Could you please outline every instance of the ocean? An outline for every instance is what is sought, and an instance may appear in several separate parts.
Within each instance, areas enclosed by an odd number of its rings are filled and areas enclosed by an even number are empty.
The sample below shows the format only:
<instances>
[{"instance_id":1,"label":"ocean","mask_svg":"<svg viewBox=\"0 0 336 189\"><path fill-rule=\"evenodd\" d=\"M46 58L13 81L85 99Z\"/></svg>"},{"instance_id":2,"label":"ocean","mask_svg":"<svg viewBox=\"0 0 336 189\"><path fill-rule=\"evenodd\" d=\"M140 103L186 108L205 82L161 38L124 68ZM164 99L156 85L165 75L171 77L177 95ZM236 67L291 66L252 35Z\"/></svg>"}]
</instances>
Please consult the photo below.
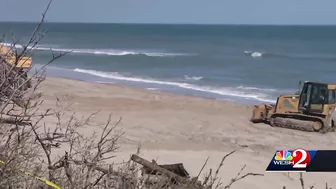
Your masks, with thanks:
<instances>
[{"instance_id":1,"label":"ocean","mask_svg":"<svg viewBox=\"0 0 336 189\"><path fill-rule=\"evenodd\" d=\"M73 23L44 23L43 28L49 32L39 43L33 56L34 68L38 68L51 58L50 48L57 52L71 51L71 53L56 61L47 67L47 75L83 80L89 82L112 83L179 94L192 95L223 100L228 100L244 104L252 104L264 102L273 103L279 95L294 93L298 90L298 82L306 80L336 83L336 26L258 26L236 25L185 25L143 24L95 24ZM36 24L32 23L2 23L0 25L0 33L5 34L12 32L21 43L25 44ZM4 40L3 45L12 42Z\"/></svg>"}]
</instances>

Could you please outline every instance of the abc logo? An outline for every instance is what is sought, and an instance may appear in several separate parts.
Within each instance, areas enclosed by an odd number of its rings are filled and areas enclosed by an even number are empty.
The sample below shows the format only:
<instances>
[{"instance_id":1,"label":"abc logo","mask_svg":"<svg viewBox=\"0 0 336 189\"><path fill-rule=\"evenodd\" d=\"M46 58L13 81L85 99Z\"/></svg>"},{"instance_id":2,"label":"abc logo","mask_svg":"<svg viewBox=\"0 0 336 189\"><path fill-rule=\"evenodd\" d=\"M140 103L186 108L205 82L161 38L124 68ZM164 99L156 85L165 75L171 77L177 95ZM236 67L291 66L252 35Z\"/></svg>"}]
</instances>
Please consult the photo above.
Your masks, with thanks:
<instances>
[{"instance_id":1,"label":"abc logo","mask_svg":"<svg viewBox=\"0 0 336 189\"><path fill-rule=\"evenodd\" d=\"M310 161L310 156L309 152L303 149L294 149L296 150L292 151L292 154L291 154L293 158L292 161L293 168L305 168L309 165Z\"/></svg>"}]
</instances>

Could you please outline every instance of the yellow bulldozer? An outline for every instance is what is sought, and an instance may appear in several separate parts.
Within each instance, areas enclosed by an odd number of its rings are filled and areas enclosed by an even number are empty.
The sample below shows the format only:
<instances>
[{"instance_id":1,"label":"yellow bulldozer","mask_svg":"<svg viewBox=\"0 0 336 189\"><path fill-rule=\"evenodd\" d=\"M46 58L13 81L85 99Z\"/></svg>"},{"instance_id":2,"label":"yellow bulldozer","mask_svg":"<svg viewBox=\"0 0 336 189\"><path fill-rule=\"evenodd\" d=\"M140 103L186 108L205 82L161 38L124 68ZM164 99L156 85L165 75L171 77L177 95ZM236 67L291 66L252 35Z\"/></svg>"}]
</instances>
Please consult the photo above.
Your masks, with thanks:
<instances>
[{"instance_id":1,"label":"yellow bulldozer","mask_svg":"<svg viewBox=\"0 0 336 189\"><path fill-rule=\"evenodd\" d=\"M31 68L32 64L32 58L28 56L21 56L18 60L18 58L12 48L9 47L4 45L0 44L0 53L1 71L2 69L1 75L2 75L6 74L4 70L11 70L12 75L15 75L18 87L22 84L23 84L20 88L20 89L25 90L31 87L31 85L30 81L27 81L28 77L27 73L30 68ZM13 70L11 67L14 66Z\"/></svg>"},{"instance_id":2,"label":"yellow bulldozer","mask_svg":"<svg viewBox=\"0 0 336 189\"><path fill-rule=\"evenodd\" d=\"M280 95L277 99L276 104L261 104L254 107L252 117L250 121L254 123L259 123L261 122L266 123L274 127L278 127L289 128L304 131L326 133L331 131L335 131L336 111L335 112L336 102L336 85L309 81L301 82L300 90L297 94L287 95Z\"/></svg>"}]
</instances>

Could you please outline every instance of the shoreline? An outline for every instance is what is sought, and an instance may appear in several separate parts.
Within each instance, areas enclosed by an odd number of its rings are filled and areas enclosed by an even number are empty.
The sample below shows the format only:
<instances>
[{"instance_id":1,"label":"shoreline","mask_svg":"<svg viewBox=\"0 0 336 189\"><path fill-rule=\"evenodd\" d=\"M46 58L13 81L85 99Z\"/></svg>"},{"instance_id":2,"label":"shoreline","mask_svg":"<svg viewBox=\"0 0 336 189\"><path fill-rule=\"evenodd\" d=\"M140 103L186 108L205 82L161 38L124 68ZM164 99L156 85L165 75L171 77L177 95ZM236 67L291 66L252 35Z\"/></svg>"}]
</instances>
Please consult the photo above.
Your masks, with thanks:
<instances>
[{"instance_id":1,"label":"shoreline","mask_svg":"<svg viewBox=\"0 0 336 189\"><path fill-rule=\"evenodd\" d=\"M122 89L122 88L130 90L136 90L140 92L147 92L152 93L158 95L163 95L171 97L175 97L188 98L196 100L207 100L221 103L230 104L234 106L250 108L252 108L254 105L247 104L241 103L234 101L222 99L223 100L209 97L197 96L198 95L179 94L173 93L157 90L150 90L145 88L132 86L124 85L118 83L98 82L94 82L88 81L81 79L70 78L64 77L50 76L46 76L46 79L53 79L57 80L62 79L77 82L81 82L89 84L106 86L107 87L117 87ZM252 116L252 111L251 114Z\"/></svg>"},{"instance_id":2,"label":"shoreline","mask_svg":"<svg viewBox=\"0 0 336 189\"><path fill-rule=\"evenodd\" d=\"M47 75L46 77L49 78L53 78L58 79L56 78L71 80L85 82L95 84L102 84L108 86L112 85L113 86L124 87L142 90L147 91L149 91L161 94L172 95L184 96L185 97L199 98L218 101L220 102L231 103L241 106L245 106L252 107L259 104L264 103L269 104L272 102L259 102L255 100L245 100L245 104L243 100L232 100L224 98L221 99L213 97L208 97L194 94L194 95L182 93L183 92L179 93L170 92L162 90L151 90L151 88L138 87L133 85L129 85L115 82L102 82L104 81L99 82L89 81L84 79L67 77L68 76L51 76Z\"/></svg>"},{"instance_id":3,"label":"shoreline","mask_svg":"<svg viewBox=\"0 0 336 189\"><path fill-rule=\"evenodd\" d=\"M92 73L88 73L80 71L73 71L77 69L67 68L52 66L47 68L46 73L47 76L78 80L93 83L115 84L120 85L149 90L181 95L193 96L224 101L230 101L234 102L238 104L247 105L256 105L262 103L276 103L276 97L269 98L265 98L261 95L271 95L267 92L263 92L262 88L259 89L254 87L245 87L241 85L237 86L233 86L229 85L227 87L198 84L192 82L184 81L177 81L163 80L152 78L148 78L124 76L116 76L116 78L112 75L111 77ZM40 65L35 65L37 70ZM259 92L254 90L261 90ZM276 89L270 89L272 91Z\"/></svg>"}]
</instances>

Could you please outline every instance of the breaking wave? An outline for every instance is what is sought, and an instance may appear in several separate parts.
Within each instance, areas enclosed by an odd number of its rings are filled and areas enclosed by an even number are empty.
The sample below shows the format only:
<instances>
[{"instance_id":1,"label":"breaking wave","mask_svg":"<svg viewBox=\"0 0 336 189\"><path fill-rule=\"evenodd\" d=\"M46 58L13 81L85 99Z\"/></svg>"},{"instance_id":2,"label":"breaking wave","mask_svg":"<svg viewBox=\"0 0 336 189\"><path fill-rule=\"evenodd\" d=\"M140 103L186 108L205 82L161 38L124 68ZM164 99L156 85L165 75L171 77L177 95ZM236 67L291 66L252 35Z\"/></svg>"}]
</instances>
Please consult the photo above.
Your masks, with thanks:
<instances>
[{"instance_id":1,"label":"breaking wave","mask_svg":"<svg viewBox=\"0 0 336 189\"><path fill-rule=\"evenodd\" d=\"M258 100L259 101L270 102L274 104L275 100L271 99L269 95L261 90L260 91L256 90L252 91L248 88L242 88L242 86L236 87L221 87L205 86L201 86L187 83L157 80L151 78L131 77L127 77L117 72L106 72L76 68L73 71L92 75L104 78L107 78L117 80L137 82L148 83L153 84L166 85L178 87L202 92L206 92L226 96L232 96Z\"/></svg>"},{"instance_id":2,"label":"breaking wave","mask_svg":"<svg viewBox=\"0 0 336 189\"><path fill-rule=\"evenodd\" d=\"M247 55L251 55L249 56L256 58L261 57L265 56L263 55L267 53L260 52L246 51L243 52Z\"/></svg>"},{"instance_id":3,"label":"breaking wave","mask_svg":"<svg viewBox=\"0 0 336 189\"><path fill-rule=\"evenodd\" d=\"M78 54L85 54L100 55L117 56L138 55L142 55L152 57L165 57L186 56L193 56L193 54L179 53L158 52L150 52L138 50L130 50L110 49L72 49L62 48L46 47L48 45L38 45L34 47L28 46L29 49L32 49L42 51L49 51L51 50L57 52L68 52ZM9 43L1 43L1 45L8 46L14 46L13 44ZM15 44L15 48L21 49L24 47L21 45Z\"/></svg>"},{"instance_id":4,"label":"breaking wave","mask_svg":"<svg viewBox=\"0 0 336 189\"><path fill-rule=\"evenodd\" d=\"M184 79L187 80L191 80L198 81L203 79L203 77L201 76L192 76L184 75Z\"/></svg>"},{"instance_id":5,"label":"breaking wave","mask_svg":"<svg viewBox=\"0 0 336 189\"><path fill-rule=\"evenodd\" d=\"M325 55L307 54L302 55L298 54L291 54L293 55L287 54L275 53L267 52L249 51L244 51L244 54L248 56L250 56L257 59L260 58L280 58L291 59L310 60L317 60L332 61L336 61L336 56L334 55Z\"/></svg>"},{"instance_id":6,"label":"breaking wave","mask_svg":"<svg viewBox=\"0 0 336 189\"><path fill-rule=\"evenodd\" d=\"M246 87L241 85L241 86L236 87L239 89L248 90L260 91L275 92L278 90L274 89L261 88L253 87Z\"/></svg>"}]
</instances>

